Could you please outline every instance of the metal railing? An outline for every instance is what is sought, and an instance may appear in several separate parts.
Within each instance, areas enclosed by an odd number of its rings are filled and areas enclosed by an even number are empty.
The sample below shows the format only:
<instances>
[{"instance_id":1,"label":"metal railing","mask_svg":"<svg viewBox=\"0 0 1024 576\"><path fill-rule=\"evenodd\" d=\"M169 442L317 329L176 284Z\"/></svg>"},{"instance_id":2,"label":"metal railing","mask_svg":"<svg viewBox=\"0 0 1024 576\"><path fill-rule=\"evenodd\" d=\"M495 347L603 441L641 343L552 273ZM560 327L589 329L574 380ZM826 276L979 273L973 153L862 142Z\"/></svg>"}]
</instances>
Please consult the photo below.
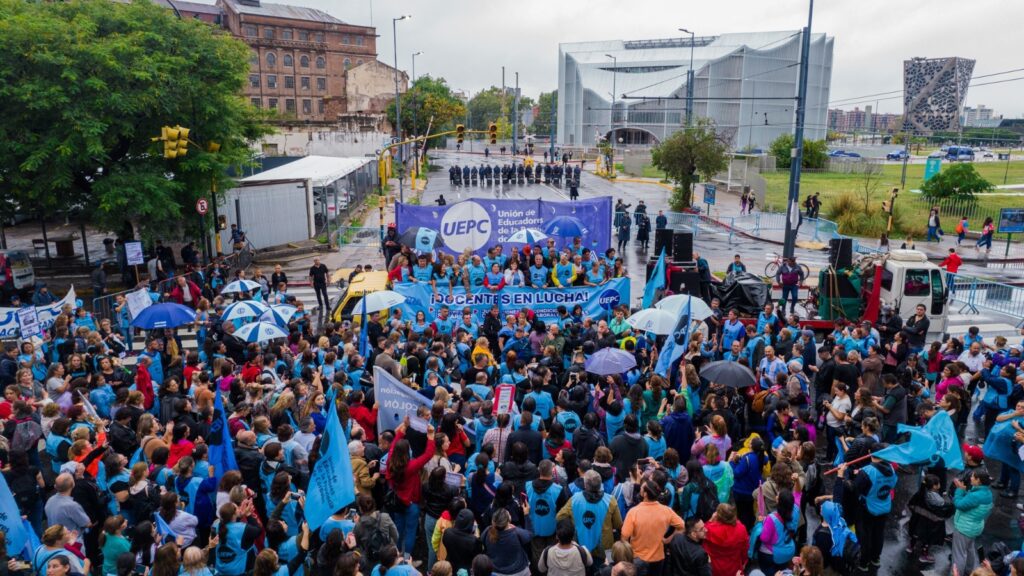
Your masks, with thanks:
<instances>
[{"instance_id":1,"label":"metal railing","mask_svg":"<svg viewBox=\"0 0 1024 576\"><path fill-rule=\"evenodd\" d=\"M949 274L952 278L952 283L947 285L951 287L949 297L951 302L961 303L960 313L969 313L978 314L982 310L990 311L1008 316L1018 320L1017 327L1024 325L1024 287L1011 285L988 279L958 274Z\"/></svg>"}]
</instances>

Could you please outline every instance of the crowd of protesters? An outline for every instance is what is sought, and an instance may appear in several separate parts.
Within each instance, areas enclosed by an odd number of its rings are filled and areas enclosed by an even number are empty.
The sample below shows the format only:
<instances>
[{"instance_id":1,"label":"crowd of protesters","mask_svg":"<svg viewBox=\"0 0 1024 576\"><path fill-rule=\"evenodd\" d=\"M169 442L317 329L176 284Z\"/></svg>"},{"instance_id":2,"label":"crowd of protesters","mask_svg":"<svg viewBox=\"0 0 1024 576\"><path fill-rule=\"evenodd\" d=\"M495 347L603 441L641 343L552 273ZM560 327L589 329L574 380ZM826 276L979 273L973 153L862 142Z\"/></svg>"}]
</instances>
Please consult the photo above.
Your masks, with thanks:
<instances>
[{"instance_id":1,"label":"crowd of protesters","mask_svg":"<svg viewBox=\"0 0 1024 576\"><path fill-rule=\"evenodd\" d=\"M1021 462L1004 457L993 482L993 454L1015 455L1024 435L1024 379L1018 372L1022 349L1000 337L988 342L976 329L943 342L927 342L928 319L921 307L905 320L886 307L877 323L836 323L834 332L816 335L768 303L755 318L743 318L710 298L711 316L695 326L682 354L665 372L656 370L665 339L632 329L625 304L599 319L565 308L547 323L529 309L511 311L439 308L436 317L403 318L399 308L373 313L362 324L299 313L286 325L287 339L252 344L235 337L238 321L221 321L225 306L241 298L287 301L287 279L279 270L251 293L219 295L227 271L189 275L152 295L197 309L195 326L148 331L142 351L131 354L133 331L122 317L98 318L69 306L40 340L9 343L0 362L2 437L0 455L9 492L40 542L25 552L0 547L0 570L22 574L336 576L591 574L631 575L878 574L885 534L908 514L907 563L915 569L933 564L946 547L959 574L1024 574L1024 558L989 552L979 559L976 544L998 499L1011 506L1019 490ZM555 244L434 260L395 243L387 254L391 281L496 291L512 285L556 290L627 275L614 249L594 255L577 240L561 248ZM318 460L331 398L347 438L356 500L313 531L305 522L305 489ZM896 467L872 454L901 439L900 424L923 424L940 411L951 415L963 444L964 471L935 465L898 467L921 480L902 500ZM394 429L379 430L372 368L382 368L433 403ZM219 416L216 398L222 399L238 470L215 474L209 456ZM703 378L700 370L716 359L736 362L752 369L755 384L740 388ZM615 347L633 355L637 366L621 374L594 375L586 361L601 349ZM514 411L495 410L494 390L500 383L515 386ZM181 343L186 330L198 331L195 349ZM358 353L364 335L370 352Z\"/></svg>"}]
</instances>

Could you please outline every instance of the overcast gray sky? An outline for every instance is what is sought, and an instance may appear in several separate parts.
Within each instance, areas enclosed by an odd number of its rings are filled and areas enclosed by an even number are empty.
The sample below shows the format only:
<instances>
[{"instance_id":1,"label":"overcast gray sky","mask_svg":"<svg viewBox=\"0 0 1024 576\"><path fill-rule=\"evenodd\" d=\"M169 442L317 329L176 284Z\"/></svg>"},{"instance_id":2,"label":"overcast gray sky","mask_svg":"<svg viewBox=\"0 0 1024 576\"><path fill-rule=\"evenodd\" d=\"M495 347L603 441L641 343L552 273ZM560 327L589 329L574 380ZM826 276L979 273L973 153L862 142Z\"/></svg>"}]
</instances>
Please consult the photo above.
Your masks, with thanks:
<instances>
[{"instance_id":1,"label":"overcast gray sky","mask_svg":"<svg viewBox=\"0 0 1024 576\"><path fill-rule=\"evenodd\" d=\"M509 84L518 70L523 93L533 96L556 88L558 43L592 40L681 37L677 29L685 26L700 35L750 31L796 30L807 24L807 0L522 0L510 1L474 0L276 0L283 3L316 7L352 23L369 25L371 16L380 36L378 46L379 59L393 63L392 17L412 13L413 20L398 22L398 67L409 69L411 53L421 50L425 53L417 58L417 73L444 77L452 87L472 92L501 82L501 65L505 65ZM812 29L835 37L831 100L902 89L902 60L915 56L932 57L958 56L976 59L975 76L1024 67L1017 40L1024 17L1024 2L1017 0L934 0L927 2L904 0L818 0ZM969 89L967 105L985 104L1008 118L1024 115L1024 80ZM901 98L879 101L879 112L902 112ZM979 82L1024 77L1023 71L976 81Z\"/></svg>"}]
</instances>

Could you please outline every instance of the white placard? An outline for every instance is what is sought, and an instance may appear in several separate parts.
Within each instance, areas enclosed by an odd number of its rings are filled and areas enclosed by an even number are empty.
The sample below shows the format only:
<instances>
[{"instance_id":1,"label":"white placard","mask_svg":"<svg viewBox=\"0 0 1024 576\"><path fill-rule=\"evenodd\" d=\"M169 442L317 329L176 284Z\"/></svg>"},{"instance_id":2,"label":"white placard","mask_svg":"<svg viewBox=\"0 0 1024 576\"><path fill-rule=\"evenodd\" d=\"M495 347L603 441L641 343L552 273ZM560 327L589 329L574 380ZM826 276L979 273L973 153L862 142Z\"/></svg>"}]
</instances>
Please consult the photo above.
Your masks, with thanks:
<instances>
[{"instance_id":1,"label":"white placard","mask_svg":"<svg viewBox=\"0 0 1024 576\"><path fill-rule=\"evenodd\" d=\"M137 241L125 242L126 263L131 266L144 264L145 262L142 243Z\"/></svg>"},{"instance_id":2,"label":"white placard","mask_svg":"<svg viewBox=\"0 0 1024 576\"><path fill-rule=\"evenodd\" d=\"M144 288L126 294L126 300L129 312L131 318L135 318L146 308L153 304L148 291Z\"/></svg>"},{"instance_id":3,"label":"white placard","mask_svg":"<svg viewBox=\"0 0 1024 576\"><path fill-rule=\"evenodd\" d=\"M17 311L17 318L19 326L19 334L23 340L39 335L42 333L37 310L32 306L19 308Z\"/></svg>"}]
</instances>

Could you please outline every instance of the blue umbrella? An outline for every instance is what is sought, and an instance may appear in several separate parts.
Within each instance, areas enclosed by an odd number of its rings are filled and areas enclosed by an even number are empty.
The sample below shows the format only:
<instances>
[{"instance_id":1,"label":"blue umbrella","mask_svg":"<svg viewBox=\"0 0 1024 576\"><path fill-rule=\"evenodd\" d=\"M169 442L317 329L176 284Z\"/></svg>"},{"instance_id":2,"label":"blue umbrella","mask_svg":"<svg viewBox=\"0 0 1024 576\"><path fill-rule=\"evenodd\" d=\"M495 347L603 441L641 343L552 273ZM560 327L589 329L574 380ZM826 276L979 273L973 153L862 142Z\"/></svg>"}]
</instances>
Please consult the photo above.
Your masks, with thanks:
<instances>
[{"instance_id":1,"label":"blue umbrella","mask_svg":"<svg viewBox=\"0 0 1024 576\"><path fill-rule=\"evenodd\" d=\"M585 236L589 231L580 219L572 216L559 216L552 219L545 224L544 231L548 235L562 238L577 237Z\"/></svg>"},{"instance_id":2,"label":"blue umbrella","mask_svg":"<svg viewBox=\"0 0 1024 576\"><path fill-rule=\"evenodd\" d=\"M289 335L276 325L266 322L261 321L244 325L234 332L234 336L248 343L260 343L276 339L285 338Z\"/></svg>"},{"instance_id":3,"label":"blue umbrella","mask_svg":"<svg viewBox=\"0 0 1024 576\"><path fill-rule=\"evenodd\" d=\"M259 317L269 310L269 307L261 302L248 300L232 303L226 307L221 317L221 321L228 321L238 319L251 318L255 318Z\"/></svg>"},{"instance_id":4,"label":"blue umbrella","mask_svg":"<svg viewBox=\"0 0 1024 576\"><path fill-rule=\"evenodd\" d=\"M541 231L535 228L526 228L513 233L507 240L507 242L533 245L547 239L549 237Z\"/></svg>"},{"instance_id":5,"label":"blue umbrella","mask_svg":"<svg viewBox=\"0 0 1024 576\"><path fill-rule=\"evenodd\" d=\"M239 293L260 291L261 287L257 282L249 280L237 280L228 284L221 290L221 294Z\"/></svg>"},{"instance_id":6,"label":"blue umbrella","mask_svg":"<svg viewBox=\"0 0 1024 576\"><path fill-rule=\"evenodd\" d=\"M139 313L131 322L131 326L144 329L173 328L194 322L196 313L193 309L186 306L174 303L162 303L149 306Z\"/></svg>"},{"instance_id":7,"label":"blue umbrella","mask_svg":"<svg viewBox=\"0 0 1024 576\"><path fill-rule=\"evenodd\" d=\"M586 371L599 375L607 375L624 374L636 366L636 361L633 355L623 350L616 348L603 348L586 360L585 365Z\"/></svg>"},{"instance_id":8,"label":"blue umbrella","mask_svg":"<svg viewBox=\"0 0 1024 576\"><path fill-rule=\"evenodd\" d=\"M260 321L271 322L282 327L287 326L292 316L296 313L297 309L295 306L288 304L279 304L269 307L260 317Z\"/></svg>"}]
</instances>

